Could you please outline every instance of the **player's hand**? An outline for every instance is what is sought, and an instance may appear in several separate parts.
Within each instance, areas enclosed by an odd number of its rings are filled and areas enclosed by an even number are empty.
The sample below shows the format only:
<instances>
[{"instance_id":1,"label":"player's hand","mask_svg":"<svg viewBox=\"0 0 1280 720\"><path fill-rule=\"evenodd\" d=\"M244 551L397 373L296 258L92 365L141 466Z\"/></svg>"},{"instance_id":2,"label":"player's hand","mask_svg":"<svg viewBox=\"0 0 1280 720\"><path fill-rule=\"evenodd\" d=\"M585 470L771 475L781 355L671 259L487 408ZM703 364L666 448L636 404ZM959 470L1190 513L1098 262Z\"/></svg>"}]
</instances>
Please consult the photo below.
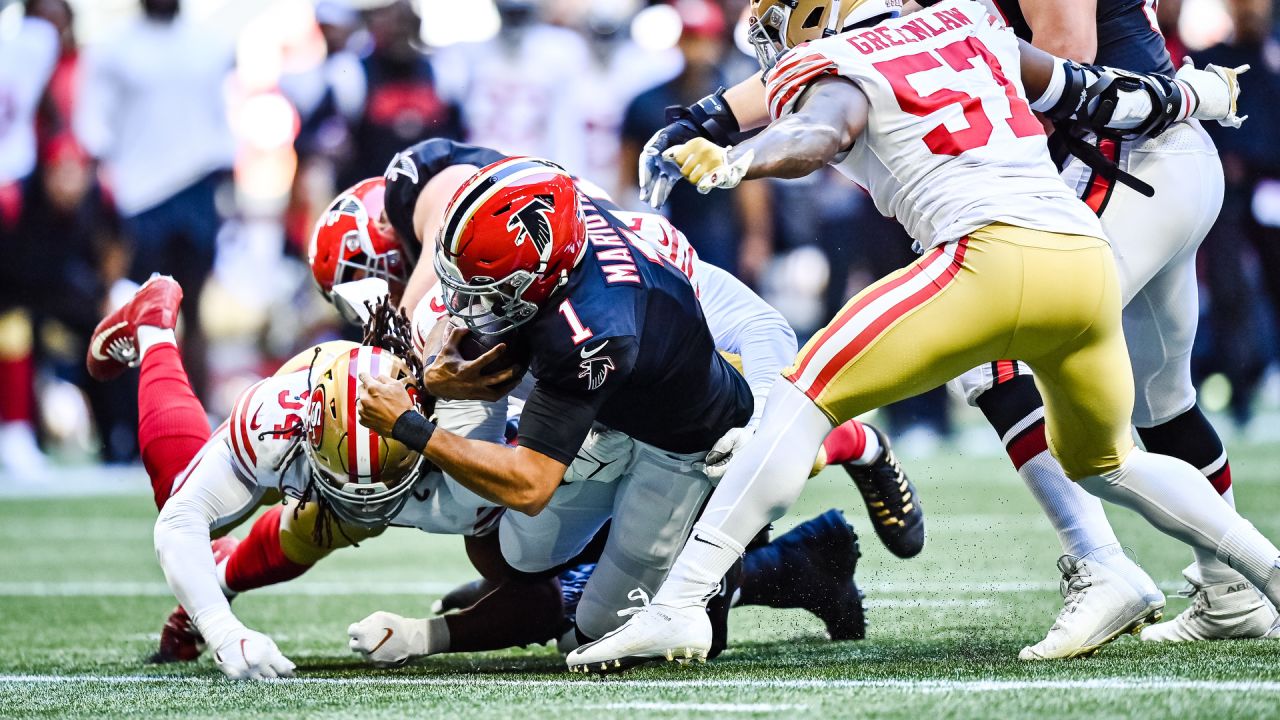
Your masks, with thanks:
<instances>
[{"instance_id":1,"label":"player's hand","mask_svg":"<svg viewBox=\"0 0 1280 720\"><path fill-rule=\"evenodd\" d=\"M295 664L283 655L272 640L267 635L242 627L226 634L214 653L214 659L218 667L228 678L236 680L261 680L291 677L295 669Z\"/></svg>"},{"instance_id":2,"label":"player's hand","mask_svg":"<svg viewBox=\"0 0 1280 720\"><path fill-rule=\"evenodd\" d=\"M1202 71L1195 68L1191 58L1186 57L1183 66L1176 72L1175 79L1191 87L1199 99L1199 104L1191 116L1203 120L1216 120L1221 125L1238 129L1248 116L1237 116L1237 102L1240 92L1239 76L1248 71L1251 67L1247 64L1232 68L1209 64Z\"/></svg>"},{"instance_id":3,"label":"player's hand","mask_svg":"<svg viewBox=\"0 0 1280 720\"><path fill-rule=\"evenodd\" d=\"M671 148L662 155L678 165L683 176L696 186L700 193L705 194L716 188L729 189L737 186L744 179L755 152L750 150L734 158L730 157L730 148L719 146L703 138L695 138L684 144Z\"/></svg>"},{"instance_id":4,"label":"player's hand","mask_svg":"<svg viewBox=\"0 0 1280 720\"><path fill-rule=\"evenodd\" d=\"M702 463L695 463L695 467L703 470L709 479L717 482L725 473L736 452L750 440L754 433L754 428L748 427L730 429L716 442L708 453Z\"/></svg>"},{"instance_id":5,"label":"player's hand","mask_svg":"<svg viewBox=\"0 0 1280 720\"><path fill-rule=\"evenodd\" d=\"M404 384L383 375L373 378L367 373L359 373L360 386L356 403L359 421L361 425L386 438L390 438L396 421L405 411L417 409Z\"/></svg>"},{"instance_id":6,"label":"player's hand","mask_svg":"<svg viewBox=\"0 0 1280 720\"><path fill-rule=\"evenodd\" d=\"M690 120L681 118L658 130L648 141L640 154L639 167L640 200L649 203L654 209L660 209L667 199L672 189L682 178L678 165L662 156L669 149L701 136L699 129Z\"/></svg>"},{"instance_id":7,"label":"player's hand","mask_svg":"<svg viewBox=\"0 0 1280 720\"><path fill-rule=\"evenodd\" d=\"M348 627L349 649L358 654L375 667L394 667L428 654L428 624L426 619L413 619L382 611L378 611Z\"/></svg>"},{"instance_id":8,"label":"player's hand","mask_svg":"<svg viewBox=\"0 0 1280 720\"><path fill-rule=\"evenodd\" d=\"M459 350L459 344L470 330L450 324L444 343L434 360L424 371L424 383L427 391L435 398L450 400L471 400L496 401L508 394L521 379L523 372L521 367L514 365L492 373L485 373L484 369L503 354L507 348L506 343L500 343L473 360L465 360Z\"/></svg>"}]
</instances>

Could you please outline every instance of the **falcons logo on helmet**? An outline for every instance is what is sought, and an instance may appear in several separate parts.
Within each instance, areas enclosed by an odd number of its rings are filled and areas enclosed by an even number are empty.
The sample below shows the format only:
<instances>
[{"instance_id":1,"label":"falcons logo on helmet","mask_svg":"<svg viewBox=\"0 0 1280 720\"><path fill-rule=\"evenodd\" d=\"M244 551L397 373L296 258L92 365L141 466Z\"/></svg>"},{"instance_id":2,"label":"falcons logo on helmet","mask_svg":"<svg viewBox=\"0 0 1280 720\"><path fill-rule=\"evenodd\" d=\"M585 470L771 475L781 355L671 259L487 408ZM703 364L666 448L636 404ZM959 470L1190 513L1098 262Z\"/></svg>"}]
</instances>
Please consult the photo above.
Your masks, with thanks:
<instances>
[{"instance_id":1,"label":"falcons logo on helmet","mask_svg":"<svg viewBox=\"0 0 1280 720\"><path fill-rule=\"evenodd\" d=\"M581 372L578 377L587 379L588 389L595 390L602 386L606 379L609 372L616 368L610 356L588 357L580 363Z\"/></svg>"},{"instance_id":2,"label":"falcons logo on helmet","mask_svg":"<svg viewBox=\"0 0 1280 720\"><path fill-rule=\"evenodd\" d=\"M505 228L518 231L514 243L517 247L522 245L526 238L531 240L540 257L544 257L552 242L552 230L549 216L554 210L553 201L550 195L539 195L517 210L513 212Z\"/></svg>"},{"instance_id":3,"label":"falcons logo on helmet","mask_svg":"<svg viewBox=\"0 0 1280 720\"><path fill-rule=\"evenodd\" d=\"M419 184L419 175L417 166L413 161L411 152L406 151L398 153L388 166L384 176L388 182L393 181L398 177L402 176L408 178L413 185Z\"/></svg>"}]
</instances>

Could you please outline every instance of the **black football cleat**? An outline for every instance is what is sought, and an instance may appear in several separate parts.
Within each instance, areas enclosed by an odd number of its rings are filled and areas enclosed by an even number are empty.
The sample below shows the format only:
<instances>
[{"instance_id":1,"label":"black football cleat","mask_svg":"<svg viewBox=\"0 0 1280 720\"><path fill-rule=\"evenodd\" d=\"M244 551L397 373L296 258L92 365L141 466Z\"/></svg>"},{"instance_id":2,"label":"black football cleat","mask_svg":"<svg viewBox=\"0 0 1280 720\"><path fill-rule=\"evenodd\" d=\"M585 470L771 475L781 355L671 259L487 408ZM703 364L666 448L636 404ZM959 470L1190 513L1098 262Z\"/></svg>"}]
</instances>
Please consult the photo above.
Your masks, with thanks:
<instances>
[{"instance_id":1,"label":"black football cleat","mask_svg":"<svg viewBox=\"0 0 1280 720\"><path fill-rule=\"evenodd\" d=\"M783 608L798 608L807 610L823 621L832 640L855 640L864 638L866 630L862 591L857 588L854 577L860 553L857 535L839 510L833 509L796 527L775 539L768 545L748 552L745 559L741 603Z\"/></svg>"},{"instance_id":2,"label":"black football cleat","mask_svg":"<svg viewBox=\"0 0 1280 720\"><path fill-rule=\"evenodd\" d=\"M743 561L739 559L733 565L722 580L719 591L708 603L706 609L712 628L712 641L706 657L708 660L716 658L728 645L728 620L734 597L737 593L744 575Z\"/></svg>"},{"instance_id":3,"label":"black football cleat","mask_svg":"<svg viewBox=\"0 0 1280 720\"><path fill-rule=\"evenodd\" d=\"M895 556L905 559L918 555L925 545L925 527L924 514L916 489L902 468L893 452L887 436L877 428L864 423L865 427L875 433L881 446L880 456L868 466L857 466L847 463L841 465L850 476L860 492L868 511L871 522L879 539Z\"/></svg>"}]
</instances>

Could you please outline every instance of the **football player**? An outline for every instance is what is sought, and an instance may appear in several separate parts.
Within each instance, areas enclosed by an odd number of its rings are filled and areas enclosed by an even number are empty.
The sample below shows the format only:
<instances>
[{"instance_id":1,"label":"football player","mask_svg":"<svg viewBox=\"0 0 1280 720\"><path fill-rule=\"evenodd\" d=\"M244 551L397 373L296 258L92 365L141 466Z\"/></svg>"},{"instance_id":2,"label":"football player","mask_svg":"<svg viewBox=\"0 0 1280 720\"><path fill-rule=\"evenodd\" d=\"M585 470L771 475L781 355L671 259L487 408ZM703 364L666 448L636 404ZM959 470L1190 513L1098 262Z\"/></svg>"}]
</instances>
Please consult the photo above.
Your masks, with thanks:
<instances>
[{"instance_id":1,"label":"football player","mask_svg":"<svg viewBox=\"0 0 1280 720\"><path fill-rule=\"evenodd\" d=\"M1198 311L1194 275L1195 252L1216 215L1221 196L1222 171L1211 143L1194 119L1186 119L1146 140L1110 130L1097 135L1060 123L1050 142L1056 157L1071 151L1062 174L1070 187L1097 213L1113 244L1120 276L1124 321L1137 388L1134 421L1147 449L1178 457L1199 468L1228 502L1234 504L1226 455L1220 440L1196 404L1188 366ZM1003 439L1011 459L1057 530L1063 547L1064 609L1044 640L1019 654L1027 660L1084 655L1124 632L1136 629L1162 605L1161 594L1147 575L1123 553L1098 500L1071 483L1047 449L1041 400L1026 364L1005 359L973 369L952 382L957 392L981 409ZM999 15L1023 38L1069 59L1103 64L1136 73L1172 75L1174 69L1151 15L1151 4L1137 0L1061 3L1048 0L997 0ZM1268 603L1234 571L1208 553L1198 551L1196 565L1185 572L1197 601L1171 624L1143 629L1144 640L1200 639L1263 636L1275 625L1276 615ZM654 137L643 172L651 198L660 204L674 175L661 169L659 152L695 133L726 143L728 129L736 128L735 109L751 124L757 111L747 100L763 97L762 85L745 83L686 110L680 120Z\"/></svg>"},{"instance_id":2,"label":"football player","mask_svg":"<svg viewBox=\"0 0 1280 720\"><path fill-rule=\"evenodd\" d=\"M1221 499L1190 464L1135 448L1128 432L1134 392L1120 318L1121 301L1113 257L1096 217L1058 178L1032 107L1050 115L1148 132L1189 116L1240 122L1234 113L1235 71L1183 69L1175 81L1150 75L1116 86L1113 71L1081 67L1021 44L973 0L952 0L911 16L899 17L897 0L786 2L754 0L752 36L765 71L767 106L774 121L761 134L729 149L699 137L664 152L701 191L734 186L744 178L803 176L829 163L867 189L882 212L900 218L924 256L860 293L804 349L771 394L756 438L738 453L658 595L619 630L568 655L573 669L607 671L681 652L687 657L702 657L708 644L703 599L757 528L785 510L803 487L806 469L829 427L869 408L932 388L972 367L1012 356L1026 360L1044 397L1047 442L1068 475L1090 492L1136 511L1165 533L1225 560L1274 600L1280 599L1280 550Z\"/></svg>"},{"instance_id":3,"label":"football player","mask_svg":"<svg viewBox=\"0 0 1280 720\"><path fill-rule=\"evenodd\" d=\"M1085 133L1063 125L1050 138L1051 151L1071 153L1062 169L1063 179L1098 216L1115 252L1124 309L1123 320L1137 392L1133 420L1145 449L1177 457L1198 468L1228 503L1234 505L1230 467L1222 441L1198 405L1189 367L1199 312L1195 264L1197 250L1217 216L1223 196L1223 170L1211 139L1194 119L1175 123L1154 138L1128 139L1113 133ZM1044 446L1042 405L1025 364L1006 361L972 370L954 381L962 395L985 412L1009 446L1011 458L1053 523L1063 544L1065 607L1047 638L1022 652L1023 659L1066 657L1090 651L1111 634L1131 629L1155 589L1149 579L1135 574L1104 514L1101 503L1067 480ZM1154 19L1154 3L1143 0L1099 0L1087 3L1065 3L1052 0L993 0L1000 16L1019 37L1056 56L1135 72L1174 76L1175 69ZM1145 642L1264 637L1276 626L1277 613L1259 591L1212 553L1196 550L1195 563L1184 570L1193 602L1177 619L1141 630ZM1154 195L1115 182L1116 172L1150 186Z\"/></svg>"},{"instance_id":4,"label":"football player","mask_svg":"<svg viewBox=\"0 0 1280 720\"><path fill-rule=\"evenodd\" d=\"M462 183L482 167L508 157L493 150L435 138L410 147L393 158L383 178L366 179L340 195L317 222L309 252L313 275L325 296L361 277L374 276L387 280L392 296L414 315L419 351L429 331L445 312L432 262L416 262L418 253L432 253L446 203ZM748 380L754 399L753 427L763 409L765 396L777 372L793 355L794 336L775 312L727 273L702 263L682 233L658 214L628 212L616 207L604 192L585 180L576 179L579 189L630 230L633 236L667 257L697 284L695 269L715 287L700 296L703 301L722 299L728 304L705 313L718 348L742 347ZM862 495L878 537L897 557L910 558L922 551L925 539L923 511L914 487L892 453L887 436L874 427L852 420L832 431L824 445L824 462L842 466ZM497 372L484 377L492 385L504 384L510 375Z\"/></svg>"},{"instance_id":5,"label":"football player","mask_svg":"<svg viewBox=\"0 0 1280 720\"><path fill-rule=\"evenodd\" d=\"M102 321L94 335L106 352L89 358L90 372L105 381L131 366L141 366L139 395L141 448L161 513L156 528L157 555L181 604L162 630L158 661L194 660L207 640L215 649L215 661L229 677L258 679L289 673L293 668L267 636L245 628L230 611L229 600L241 592L296 578L334 550L378 534L392 523L494 544L502 509L482 500L434 470L417 473L417 455L354 424L348 392L358 367L384 366L405 375L401 362L378 349L333 342L299 354L274 376L247 389L237 401L231 418L210 435L204 410L191 391L172 335L182 291L170 278L154 278L131 301ZM852 579L857 557L856 534L830 512L755 550L742 586L745 602L808 608L821 618L834 639L861 638L864 632L861 598ZM553 578L512 577L484 566L492 590L463 610L436 621L419 654L497 649L555 638L563 626L560 592ZM224 534L262 505L284 501L260 516L243 542ZM775 590L796 580L825 589L829 597L786 597ZM400 347L410 348L408 327L400 333Z\"/></svg>"}]
</instances>

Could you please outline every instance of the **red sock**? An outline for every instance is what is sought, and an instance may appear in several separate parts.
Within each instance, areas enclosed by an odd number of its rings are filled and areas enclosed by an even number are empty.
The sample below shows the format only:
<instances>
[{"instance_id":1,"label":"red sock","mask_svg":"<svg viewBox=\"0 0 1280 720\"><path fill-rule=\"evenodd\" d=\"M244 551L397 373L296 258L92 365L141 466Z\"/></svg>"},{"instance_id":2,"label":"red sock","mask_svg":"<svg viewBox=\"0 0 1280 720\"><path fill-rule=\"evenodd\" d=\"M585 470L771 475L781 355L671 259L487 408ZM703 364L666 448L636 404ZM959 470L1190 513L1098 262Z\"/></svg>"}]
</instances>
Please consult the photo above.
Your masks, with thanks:
<instances>
[{"instance_id":1,"label":"red sock","mask_svg":"<svg viewBox=\"0 0 1280 720\"><path fill-rule=\"evenodd\" d=\"M867 431L860 421L850 419L832 430L825 439L823 445L826 453L827 463L831 465L842 464L861 458L866 450L867 438Z\"/></svg>"},{"instance_id":2,"label":"red sock","mask_svg":"<svg viewBox=\"0 0 1280 720\"><path fill-rule=\"evenodd\" d=\"M138 390L139 419L138 434L142 459L151 481L157 508L162 508L170 495L174 481L207 442L211 434L205 410L191 388L177 346L163 342L146 351L142 364Z\"/></svg>"},{"instance_id":3,"label":"red sock","mask_svg":"<svg viewBox=\"0 0 1280 720\"><path fill-rule=\"evenodd\" d=\"M278 505L270 509L256 520L249 534L235 549L226 563L224 570L224 581L227 588L237 593L294 579L313 567L296 563L285 556L280 541L280 523L283 506Z\"/></svg>"},{"instance_id":4,"label":"red sock","mask_svg":"<svg viewBox=\"0 0 1280 720\"><path fill-rule=\"evenodd\" d=\"M0 422L31 422L34 418L34 407L33 392L34 372L31 352L29 350L20 355L0 358Z\"/></svg>"}]
</instances>

